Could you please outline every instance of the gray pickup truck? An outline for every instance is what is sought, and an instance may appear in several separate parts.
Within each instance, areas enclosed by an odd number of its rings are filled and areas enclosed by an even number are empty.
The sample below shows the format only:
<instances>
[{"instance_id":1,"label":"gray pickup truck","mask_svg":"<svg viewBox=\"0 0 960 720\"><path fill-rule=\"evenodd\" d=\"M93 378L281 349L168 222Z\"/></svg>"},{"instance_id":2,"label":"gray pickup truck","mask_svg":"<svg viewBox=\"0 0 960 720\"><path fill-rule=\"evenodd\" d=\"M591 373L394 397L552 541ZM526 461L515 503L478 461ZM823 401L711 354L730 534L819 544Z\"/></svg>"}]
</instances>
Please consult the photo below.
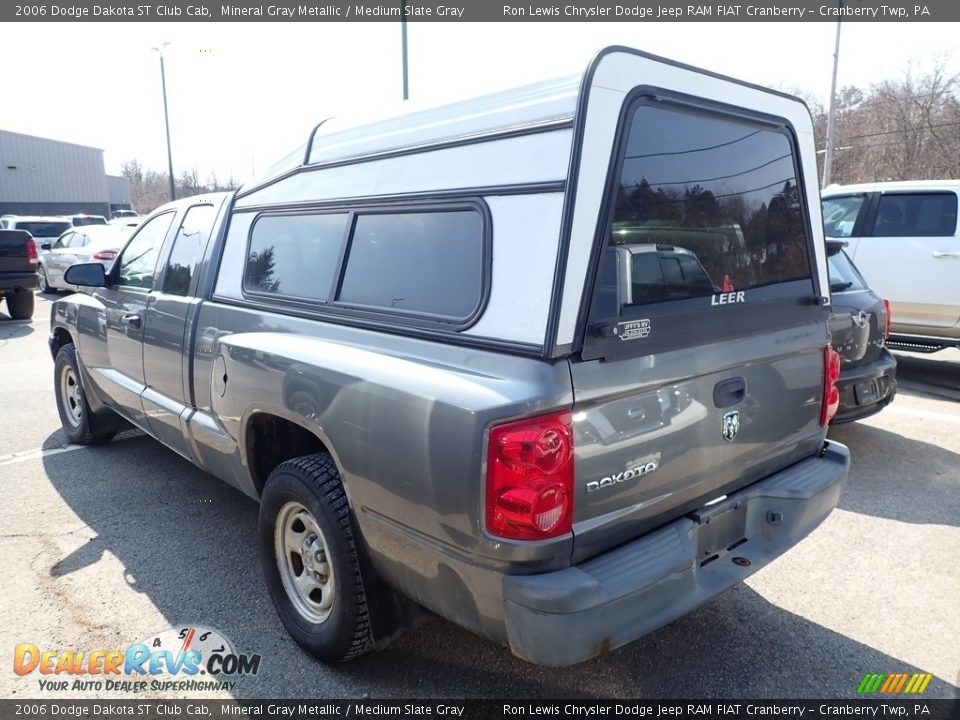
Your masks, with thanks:
<instances>
[{"instance_id":1,"label":"gray pickup truck","mask_svg":"<svg viewBox=\"0 0 960 720\"><path fill-rule=\"evenodd\" d=\"M36 245L29 232L22 230L0 230L0 299L5 299L7 312L12 319L20 320L32 318L34 310L34 290L37 286L37 273L38 253Z\"/></svg>"},{"instance_id":2,"label":"gray pickup truck","mask_svg":"<svg viewBox=\"0 0 960 720\"><path fill-rule=\"evenodd\" d=\"M582 75L352 128L322 123L299 150L238 192L181 199L150 214L106 274L100 263L71 266L65 279L87 290L53 303L50 340L60 416L71 442L103 442L130 422L198 466L260 500L260 543L267 586L284 625L304 649L332 663L385 645L430 611L510 648L517 656L546 665L570 665L623 645L681 616L762 567L810 533L835 507L848 470L848 450L825 437L837 405L838 357L828 344L829 291L810 115L801 100L628 49L609 48Z\"/></svg>"}]
</instances>

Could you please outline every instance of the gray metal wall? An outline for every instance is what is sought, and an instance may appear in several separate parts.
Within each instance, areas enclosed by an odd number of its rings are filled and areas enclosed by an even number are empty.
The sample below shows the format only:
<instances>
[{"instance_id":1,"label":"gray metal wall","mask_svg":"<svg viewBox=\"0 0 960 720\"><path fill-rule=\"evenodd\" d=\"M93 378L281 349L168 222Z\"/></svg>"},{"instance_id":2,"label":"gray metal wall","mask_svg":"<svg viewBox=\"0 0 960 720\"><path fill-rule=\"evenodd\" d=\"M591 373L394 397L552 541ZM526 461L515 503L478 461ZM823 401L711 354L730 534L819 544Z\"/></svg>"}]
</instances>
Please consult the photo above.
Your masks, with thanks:
<instances>
[{"instance_id":1,"label":"gray metal wall","mask_svg":"<svg viewBox=\"0 0 960 720\"><path fill-rule=\"evenodd\" d=\"M37 214L41 213L86 212L107 213L109 208L109 194L107 177L104 170L103 153L100 149L0 130L0 213Z\"/></svg>"},{"instance_id":2,"label":"gray metal wall","mask_svg":"<svg viewBox=\"0 0 960 720\"><path fill-rule=\"evenodd\" d=\"M131 199L129 180L124 177L107 175L109 198L110 205L130 205Z\"/></svg>"}]
</instances>

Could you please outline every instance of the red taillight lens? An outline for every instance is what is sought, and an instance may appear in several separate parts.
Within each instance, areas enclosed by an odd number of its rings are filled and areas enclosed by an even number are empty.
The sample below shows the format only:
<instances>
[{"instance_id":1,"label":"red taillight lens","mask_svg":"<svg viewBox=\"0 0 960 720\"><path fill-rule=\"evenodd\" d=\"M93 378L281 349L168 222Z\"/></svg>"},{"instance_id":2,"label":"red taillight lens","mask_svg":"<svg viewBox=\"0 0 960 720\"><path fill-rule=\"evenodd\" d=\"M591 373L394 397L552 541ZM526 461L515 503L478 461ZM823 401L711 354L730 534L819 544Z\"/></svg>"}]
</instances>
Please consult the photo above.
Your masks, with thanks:
<instances>
[{"instance_id":1,"label":"red taillight lens","mask_svg":"<svg viewBox=\"0 0 960 720\"><path fill-rule=\"evenodd\" d=\"M97 260L114 260L118 252L114 250L106 250L94 253L93 258Z\"/></svg>"},{"instance_id":2,"label":"red taillight lens","mask_svg":"<svg viewBox=\"0 0 960 720\"><path fill-rule=\"evenodd\" d=\"M39 259L36 245L33 239L28 239L27 242L26 249L28 262L31 264L38 264Z\"/></svg>"},{"instance_id":3,"label":"red taillight lens","mask_svg":"<svg viewBox=\"0 0 960 720\"><path fill-rule=\"evenodd\" d=\"M884 339L890 338L891 332L892 316L891 305L888 299L884 299L883 301L885 312Z\"/></svg>"},{"instance_id":4,"label":"red taillight lens","mask_svg":"<svg viewBox=\"0 0 960 720\"><path fill-rule=\"evenodd\" d=\"M824 351L823 395L820 418L820 425L826 427L835 416L839 407L840 396L836 383L840 375L840 355L831 346L827 346Z\"/></svg>"},{"instance_id":5,"label":"red taillight lens","mask_svg":"<svg viewBox=\"0 0 960 720\"><path fill-rule=\"evenodd\" d=\"M487 462L486 511L486 528L491 534L510 539L531 540L555 537L570 532L572 527L574 462L571 412L565 411L495 426L490 432Z\"/></svg>"}]
</instances>

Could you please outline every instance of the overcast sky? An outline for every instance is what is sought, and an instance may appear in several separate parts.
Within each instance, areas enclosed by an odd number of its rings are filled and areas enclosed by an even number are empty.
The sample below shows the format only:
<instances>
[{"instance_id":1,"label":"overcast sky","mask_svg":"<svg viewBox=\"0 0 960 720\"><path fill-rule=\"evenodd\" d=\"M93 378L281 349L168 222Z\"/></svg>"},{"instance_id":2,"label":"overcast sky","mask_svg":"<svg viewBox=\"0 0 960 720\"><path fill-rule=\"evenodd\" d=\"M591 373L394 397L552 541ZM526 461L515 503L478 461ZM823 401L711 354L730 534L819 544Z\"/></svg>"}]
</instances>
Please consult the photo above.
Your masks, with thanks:
<instances>
[{"instance_id":1,"label":"overcast sky","mask_svg":"<svg viewBox=\"0 0 960 720\"><path fill-rule=\"evenodd\" d=\"M117 173L125 160L137 157L147 168L166 169L159 58L150 48L166 41L167 83L175 173L195 166L203 179L211 171L244 179L304 142L312 126L321 118L393 109L401 98L400 23L197 23L53 23L8 25L0 43L0 64L2 68L0 128L104 148L107 171ZM418 102L443 102L582 71L593 54L605 45L624 44L771 87L805 92L824 100L828 97L835 23L424 23L409 23L411 98ZM945 57L952 72L960 72L960 23L912 23L852 22L843 24L839 84L862 85L903 76L911 62L920 73Z\"/></svg>"}]
</instances>

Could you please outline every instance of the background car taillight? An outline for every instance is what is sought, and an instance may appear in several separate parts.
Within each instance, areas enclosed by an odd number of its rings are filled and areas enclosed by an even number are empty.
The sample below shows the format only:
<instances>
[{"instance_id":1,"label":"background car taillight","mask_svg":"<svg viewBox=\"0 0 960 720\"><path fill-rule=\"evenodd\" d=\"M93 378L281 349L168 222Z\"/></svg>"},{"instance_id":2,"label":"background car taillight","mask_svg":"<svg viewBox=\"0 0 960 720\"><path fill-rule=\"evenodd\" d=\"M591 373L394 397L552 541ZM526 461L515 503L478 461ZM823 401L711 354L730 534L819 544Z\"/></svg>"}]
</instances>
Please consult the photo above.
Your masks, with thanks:
<instances>
[{"instance_id":1,"label":"background car taillight","mask_svg":"<svg viewBox=\"0 0 960 720\"><path fill-rule=\"evenodd\" d=\"M38 254L37 247L33 239L27 240L26 249L28 262L31 264L38 264L39 260Z\"/></svg>"},{"instance_id":2,"label":"background car taillight","mask_svg":"<svg viewBox=\"0 0 960 720\"><path fill-rule=\"evenodd\" d=\"M116 258L117 252L116 250L105 250L94 253L93 258L97 260L112 260Z\"/></svg>"},{"instance_id":3,"label":"background car taillight","mask_svg":"<svg viewBox=\"0 0 960 720\"><path fill-rule=\"evenodd\" d=\"M883 299L883 303L885 312L884 337L886 339L890 338L891 332L892 316L891 305L888 299Z\"/></svg>"},{"instance_id":4,"label":"background car taillight","mask_svg":"<svg viewBox=\"0 0 960 720\"><path fill-rule=\"evenodd\" d=\"M840 354L828 345L824 350L823 394L820 418L820 425L826 427L834 417L838 411L840 396L836 383L840 375Z\"/></svg>"},{"instance_id":5,"label":"background car taillight","mask_svg":"<svg viewBox=\"0 0 960 720\"><path fill-rule=\"evenodd\" d=\"M486 528L491 534L509 539L532 540L556 537L570 532L572 527L574 470L572 420L570 412L564 411L494 426L490 432L487 462L486 493Z\"/></svg>"}]
</instances>

